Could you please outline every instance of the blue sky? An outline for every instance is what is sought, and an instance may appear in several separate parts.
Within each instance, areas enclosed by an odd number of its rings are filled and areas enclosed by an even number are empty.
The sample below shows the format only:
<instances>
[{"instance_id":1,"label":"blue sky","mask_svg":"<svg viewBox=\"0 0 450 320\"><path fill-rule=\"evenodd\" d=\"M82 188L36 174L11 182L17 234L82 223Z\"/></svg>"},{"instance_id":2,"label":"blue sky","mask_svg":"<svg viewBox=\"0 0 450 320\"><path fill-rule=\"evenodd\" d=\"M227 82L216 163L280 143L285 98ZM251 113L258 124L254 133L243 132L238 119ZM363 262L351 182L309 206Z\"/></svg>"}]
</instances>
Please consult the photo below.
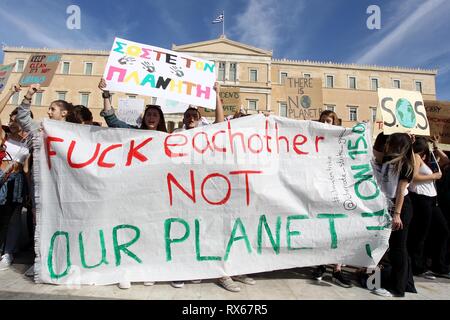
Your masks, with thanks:
<instances>
[{"instance_id":1,"label":"blue sky","mask_svg":"<svg viewBox=\"0 0 450 320\"><path fill-rule=\"evenodd\" d=\"M222 31L222 24L210 24L218 14L225 10L225 32L228 38L265 49L273 50L274 58L304 59L326 61L440 69L436 80L438 100L450 100L450 0L397 0L393 1L357 0L209 0L138 0L117 1L95 0L72 1L62 0L0 0L0 42L12 46L59 48L96 49L110 50L114 36L170 49L173 43L178 45L218 38ZM66 28L67 13L66 8L72 4L78 5L81 10L81 30L70 30ZM381 30L369 30L365 24L369 16L366 12L367 7L374 4L381 8ZM4 54L0 53L0 62Z\"/></svg>"}]
</instances>

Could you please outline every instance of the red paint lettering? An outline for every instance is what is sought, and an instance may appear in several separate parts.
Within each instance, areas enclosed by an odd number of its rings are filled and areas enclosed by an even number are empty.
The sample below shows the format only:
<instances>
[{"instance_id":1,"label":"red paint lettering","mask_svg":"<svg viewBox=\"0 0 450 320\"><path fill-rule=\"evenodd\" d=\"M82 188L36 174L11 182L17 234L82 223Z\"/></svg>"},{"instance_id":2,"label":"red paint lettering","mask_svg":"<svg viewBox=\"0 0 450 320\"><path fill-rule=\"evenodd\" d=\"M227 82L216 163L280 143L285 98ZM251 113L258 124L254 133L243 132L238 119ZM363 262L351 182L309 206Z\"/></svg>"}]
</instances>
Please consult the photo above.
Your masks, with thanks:
<instances>
[{"instance_id":1,"label":"red paint lettering","mask_svg":"<svg viewBox=\"0 0 450 320\"><path fill-rule=\"evenodd\" d=\"M171 173L170 172L167 176L167 183L169 192L170 206L174 205L173 204L173 200L172 185L173 182L178 188L178 189L182 191L185 195L191 199L193 203L196 203L195 188L194 171L190 169L191 189L191 193L189 193L186 189L182 187Z\"/></svg>"},{"instance_id":2,"label":"red paint lettering","mask_svg":"<svg viewBox=\"0 0 450 320\"><path fill-rule=\"evenodd\" d=\"M212 151L214 151L213 150L209 142L208 136L207 133L203 132L199 132L195 134L192 139L192 145L195 151L199 152L200 154L204 154L208 149ZM202 150L198 149L195 142L196 141L196 137L200 135L202 135L206 136L206 147Z\"/></svg>"},{"instance_id":3,"label":"red paint lettering","mask_svg":"<svg viewBox=\"0 0 450 320\"><path fill-rule=\"evenodd\" d=\"M316 153L320 152L319 151L319 143L321 140L325 140L326 139L322 136L316 136L316 144L315 142L316 149Z\"/></svg>"},{"instance_id":4,"label":"red paint lettering","mask_svg":"<svg viewBox=\"0 0 450 320\"><path fill-rule=\"evenodd\" d=\"M60 138L48 136L46 139L47 158L49 170L51 170L51 162L50 157L56 155L56 152L52 150L51 149L51 143L54 142L64 142L64 140Z\"/></svg>"},{"instance_id":5,"label":"red paint lettering","mask_svg":"<svg viewBox=\"0 0 450 320\"><path fill-rule=\"evenodd\" d=\"M104 150L101 154L98 161L98 166L100 167L111 168L115 166L115 163L108 163L104 162L104 158L106 157L107 153L114 149L121 147L122 147L122 144L114 144Z\"/></svg>"},{"instance_id":6,"label":"red paint lettering","mask_svg":"<svg viewBox=\"0 0 450 320\"><path fill-rule=\"evenodd\" d=\"M241 174L245 174L246 190L246 202L247 206L249 206L250 200L250 191L248 177L249 174L260 174L263 172L261 171L243 170L239 171L231 171L230 174L235 175Z\"/></svg>"},{"instance_id":7,"label":"red paint lettering","mask_svg":"<svg viewBox=\"0 0 450 320\"><path fill-rule=\"evenodd\" d=\"M223 175L218 173L214 173L207 176L203 181L201 187L201 192L203 197L206 202L212 205L220 205L224 204L229 200L231 193L231 184L229 180L226 176ZM225 180L228 186L227 192L224 198L219 201L215 202L210 200L206 198L204 191L204 186L209 179L213 178L214 177L219 177Z\"/></svg>"},{"instance_id":8,"label":"red paint lettering","mask_svg":"<svg viewBox=\"0 0 450 320\"><path fill-rule=\"evenodd\" d=\"M164 147L165 153L168 157L172 158L177 157L182 157L188 155L185 153L175 153L170 150L169 147L185 146L187 144L188 140L186 136L182 134L173 134L168 136L167 136L164 142ZM169 143L168 140L174 137L180 137L184 138L184 142L180 143Z\"/></svg>"},{"instance_id":9,"label":"red paint lettering","mask_svg":"<svg viewBox=\"0 0 450 320\"><path fill-rule=\"evenodd\" d=\"M132 163L132 159L135 158L136 158L142 162L144 162L148 160L148 158L143 155L139 152L137 151L151 141L154 138L147 138L147 139L142 142L142 143L135 147L134 148L135 141L133 140L131 140L130 150L129 151L126 166L130 166Z\"/></svg>"},{"instance_id":10,"label":"red paint lettering","mask_svg":"<svg viewBox=\"0 0 450 320\"><path fill-rule=\"evenodd\" d=\"M308 141L307 137L301 134L294 136L293 147L294 151L298 154L308 154L308 152L304 152L297 148L297 146L300 146L304 144ZM303 141L299 142L296 140L299 138L303 139Z\"/></svg>"},{"instance_id":11,"label":"red paint lettering","mask_svg":"<svg viewBox=\"0 0 450 320\"><path fill-rule=\"evenodd\" d=\"M225 134L226 132L223 130L221 130L213 134L212 139L212 143L215 151L222 152L226 152L226 148L225 147L219 148L217 147L215 142L217 135L221 133Z\"/></svg>"},{"instance_id":12,"label":"red paint lettering","mask_svg":"<svg viewBox=\"0 0 450 320\"><path fill-rule=\"evenodd\" d=\"M67 160L70 167L77 169L83 168L89 165L94 162L98 155L100 150L100 143L98 143L97 142L95 151L93 155L90 159L83 163L78 163L78 164L73 162L72 159L73 152L76 144L76 141L72 140L68 151Z\"/></svg>"}]
</instances>

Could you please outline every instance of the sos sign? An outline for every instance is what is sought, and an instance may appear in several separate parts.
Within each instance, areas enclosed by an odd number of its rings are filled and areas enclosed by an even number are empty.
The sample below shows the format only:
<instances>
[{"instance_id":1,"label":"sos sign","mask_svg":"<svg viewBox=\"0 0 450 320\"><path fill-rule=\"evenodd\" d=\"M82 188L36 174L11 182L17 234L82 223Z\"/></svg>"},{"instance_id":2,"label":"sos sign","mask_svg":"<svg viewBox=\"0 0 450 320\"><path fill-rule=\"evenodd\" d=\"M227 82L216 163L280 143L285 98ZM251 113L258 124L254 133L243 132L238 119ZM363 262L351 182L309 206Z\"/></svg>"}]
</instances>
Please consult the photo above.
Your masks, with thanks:
<instances>
[{"instance_id":1,"label":"sos sign","mask_svg":"<svg viewBox=\"0 0 450 320\"><path fill-rule=\"evenodd\" d=\"M426 112L421 94L415 91L409 91L397 89L387 89L379 88L378 91L379 100L383 122L383 130L385 134L391 134L397 132L407 132L412 134L429 136L430 132L428 118L427 120Z\"/></svg>"}]
</instances>

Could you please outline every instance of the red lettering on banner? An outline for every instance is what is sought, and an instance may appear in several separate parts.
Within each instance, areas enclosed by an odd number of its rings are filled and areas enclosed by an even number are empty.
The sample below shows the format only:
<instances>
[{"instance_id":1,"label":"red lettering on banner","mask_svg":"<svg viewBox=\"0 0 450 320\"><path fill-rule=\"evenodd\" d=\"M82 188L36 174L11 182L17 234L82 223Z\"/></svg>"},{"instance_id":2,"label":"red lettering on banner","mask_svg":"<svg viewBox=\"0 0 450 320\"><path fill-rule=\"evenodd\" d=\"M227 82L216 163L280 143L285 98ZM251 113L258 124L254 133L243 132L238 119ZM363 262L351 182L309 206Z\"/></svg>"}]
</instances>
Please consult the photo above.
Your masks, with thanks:
<instances>
[{"instance_id":1,"label":"red lettering on banner","mask_svg":"<svg viewBox=\"0 0 450 320\"><path fill-rule=\"evenodd\" d=\"M182 134L171 134L166 137L164 143L164 147L165 153L168 157L172 158L177 157L182 157L188 155L185 153L175 153L170 150L169 147L185 146L187 144L188 140L186 136ZM171 137L172 138L177 136L182 137L184 138L184 142L182 144L174 143L168 143L168 141Z\"/></svg>"},{"instance_id":2,"label":"red lettering on banner","mask_svg":"<svg viewBox=\"0 0 450 320\"><path fill-rule=\"evenodd\" d=\"M92 157L88 160L86 162L77 164L72 161L72 156L76 143L76 141L72 140L68 151L67 160L70 167L77 169L79 169L87 166L94 162L98 155L100 150L100 143L98 143L97 142L95 151Z\"/></svg>"},{"instance_id":3,"label":"red lettering on banner","mask_svg":"<svg viewBox=\"0 0 450 320\"><path fill-rule=\"evenodd\" d=\"M269 132L269 121L270 120L266 119L266 123L265 127L266 133L265 137L266 139L266 145L268 153L270 153L273 151L270 148L270 146L269 141L273 138L269 135L268 130Z\"/></svg>"},{"instance_id":4,"label":"red lettering on banner","mask_svg":"<svg viewBox=\"0 0 450 320\"><path fill-rule=\"evenodd\" d=\"M231 171L230 174L232 175L245 174L246 192L246 202L247 206L249 206L250 200L250 191L248 177L249 174L260 174L263 172L261 171L243 170L239 171Z\"/></svg>"},{"instance_id":5,"label":"red lettering on banner","mask_svg":"<svg viewBox=\"0 0 450 320\"><path fill-rule=\"evenodd\" d=\"M260 136L259 134L252 134L248 139L248 147L251 152L256 154L261 153L264 147L263 141ZM253 137L257 137L260 142L260 149L256 150L252 148L251 143Z\"/></svg>"},{"instance_id":6,"label":"red lettering on banner","mask_svg":"<svg viewBox=\"0 0 450 320\"><path fill-rule=\"evenodd\" d=\"M115 166L115 163L106 163L105 164L104 159L109 151L110 151L117 148L122 147L122 144L114 144L105 149L101 154L99 158L98 163L99 167L111 168Z\"/></svg>"},{"instance_id":7,"label":"red lettering on banner","mask_svg":"<svg viewBox=\"0 0 450 320\"><path fill-rule=\"evenodd\" d=\"M199 132L195 134L192 139L192 145L195 151L199 152L200 154L204 154L208 149L212 151L214 151L209 142L208 135L208 134L204 132ZM197 136L202 135L206 136L206 144L207 142L206 148L205 148L202 150L198 149L195 143L196 139Z\"/></svg>"},{"instance_id":8,"label":"red lettering on banner","mask_svg":"<svg viewBox=\"0 0 450 320\"><path fill-rule=\"evenodd\" d=\"M174 183L178 188L179 189L195 203L196 203L195 188L194 171L190 170L191 189L191 193L190 193L185 189L181 186L172 174L170 172L167 176L167 183L169 192L170 206L172 206L173 205L173 201L172 184L170 183Z\"/></svg>"},{"instance_id":9,"label":"red lettering on banner","mask_svg":"<svg viewBox=\"0 0 450 320\"><path fill-rule=\"evenodd\" d=\"M218 134L221 133L225 134L226 132L223 130L221 130L213 134L212 139L212 143L215 151L222 152L226 153L226 149L225 147L221 148L218 148L215 143L215 140Z\"/></svg>"},{"instance_id":10,"label":"red lettering on banner","mask_svg":"<svg viewBox=\"0 0 450 320\"><path fill-rule=\"evenodd\" d=\"M316 147L316 153L320 152L319 151L319 143L321 140L325 140L325 137L321 136L316 136L316 145L315 143Z\"/></svg>"},{"instance_id":11,"label":"red lettering on banner","mask_svg":"<svg viewBox=\"0 0 450 320\"><path fill-rule=\"evenodd\" d=\"M309 152L304 152L300 150L297 146L301 146L307 142L308 141L307 137L301 134L294 136L293 147L294 151L298 154L309 154ZM298 142L297 140L299 137L303 139L303 141L302 142Z\"/></svg>"},{"instance_id":12,"label":"red lettering on banner","mask_svg":"<svg viewBox=\"0 0 450 320\"><path fill-rule=\"evenodd\" d=\"M244 139L244 134L240 132L234 133L232 135L231 128L231 121L228 121L228 135L230 143L231 151L233 154L234 152L234 138L235 136L239 136L241 139L243 151L246 152L246 149Z\"/></svg>"},{"instance_id":13,"label":"red lettering on banner","mask_svg":"<svg viewBox=\"0 0 450 320\"><path fill-rule=\"evenodd\" d=\"M218 173L214 173L207 176L203 181L201 187L201 192L202 196L207 203L213 205L220 205L224 204L229 200L231 193L231 185L230 181L227 177L223 175ZM227 183L228 186L226 196L225 194L224 198L219 201L215 202L208 199L206 197L204 193L204 186L208 180L209 179L213 178L214 177L220 177L224 179Z\"/></svg>"},{"instance_id":14,"label":"red lettering on banner","mask_svg":"<svg viewBox=\"0 0 450 320\"><path fill-rule=\"evenodd\" d=\"M132 159L135 158L136 158L142 162L144 162L148 160L148 158L146 157L138 151L141 148L150 142L153 138L148 138L145 140L137 146L136 147L134 146L135 142L135 140L131 140L130 150L129 151L126 166L130 166L132 163Z\"/></svg>"},{"instance_id":15,"label":"red lettering on banner","mask_svg":"<svg viewBox=\"0 0 450 320\"><path fill-rule=\"evenodd\" d=\"M289 153L289 141L287 137L285 136L279 136L278 129L278 125L276 122L275 124L276 138L277 148L277 152L279 155L280 151L280 140L284 140L286 143L286 148L287 148L286 152Z\"/></svg>"},{"instance_id":16,"label":"red lettering on banner","mask_svg":"<svg viewBox=\"0 0 450 320\"><path fill-rule=\"evenodd\" d=\"M51 162L50 157L56 155L56 152L52 150L51 149L51 143L54 142L64 142L64 139L63 139L56 137L48 136L46 139L47 158L49 170L51 170Z\"/></svg>"}]
</instances>

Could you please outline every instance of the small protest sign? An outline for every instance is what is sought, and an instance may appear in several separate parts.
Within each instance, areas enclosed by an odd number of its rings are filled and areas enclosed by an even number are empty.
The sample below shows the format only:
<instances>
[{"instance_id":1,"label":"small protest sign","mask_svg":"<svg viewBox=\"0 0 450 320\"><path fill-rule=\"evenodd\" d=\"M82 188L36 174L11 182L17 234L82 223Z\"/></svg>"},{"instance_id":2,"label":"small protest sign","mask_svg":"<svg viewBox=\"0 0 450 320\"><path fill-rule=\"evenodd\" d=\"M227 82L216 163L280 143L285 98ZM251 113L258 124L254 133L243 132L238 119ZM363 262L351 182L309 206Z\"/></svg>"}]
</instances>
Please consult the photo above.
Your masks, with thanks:
<instances>
[{"instance_id":1,"label":"small protest sign","mask_svg":"<svg viewBox=\"0 0 450 320\"><path fill-rule=\"evenodd\" d=\"M144 110L144 103L145 103L143 99L127 99L119 99L117 117L121 120L133 126L140 126L142 121L142 117Z\"/></svg>"},{"instance_id":2,"label":"small protest sign","mask_svg":"<svg viewBox=\"0 0 450 320\"><path fill-rule=\"evenodd\" d=\"M424 101L425 106L430 127L430 136L439 135L441 138L441 143L446 144L450 144L450 101Z\"/></svg>"},{"instance_id":3,"label":"small protest sign","mask_svg":"<svg viewBox=\"0 0 450 320\"><path fill-rule=\"evenodd\" d=\"M31 56L26 66L22 76L19 82L21 86L28 86L32 84L40 84L41 87L48 87L58 67L59 63L61 59L61 55L55 54L37 54Z\"/></svg>"},{"instance_id":4,"label":"small protest sign","mask_svg":"<svg viewBox=\"0 0 450 320\"><path fill-rule=\"evenodd\" d=\"M287 78L284 85L287 107L287 114L289 118L308 120L317 120L322 112L323 106L322 80L318 78Z\"/></svg>"},{"instance_id":5,"label":"small protest sign","mask_svg":"<svg viewBox=\"0 0 450 320\"><path fill-rule=\"evenodd\" d=\"M168 99L215 109L216 94L213 88L215 80L215 66L214 62L201 59L165 49L118 38L115 38L104 73L104 77L107 84L107 90L131 93Z\"/></svg>"},{"instance_id":6,"label":"small protest sign","mask_svg":"<svg viewBox=\"0 0 450 320\"><path fill-rule=\"evenodd\" d=\"M10 75L15 65L15 63L7 65L0 65L0 93L2 93L2 92L6 86Z\"/></svg>"},{"instance_id":7,"label":"small protest sign","mask_svg":"<svg viewBox=\"0 0 450 320\"><path fill-rule=\"evenodd\" d=\"M240 87L221 87L220 90L219 96L221 100L224 113L224 116L234 115L238 111L239 111L241 106L241 102ZM215 117L215 110L211 109L203 108L199 108L200 114L205 117Z\"/></svg>"},{"instance_id":8,"label":"small protest sign","mask_svg":"<svg viewBox=\"0 0 450 320\"><path fill-rule=\"evenodd\" d=\"M382 127L378 119L375 124L375 125L386 134L390 134L398 132L409 133L417 135L430 136L430 129L421 93L420 92L397 89L390 89L378 88L379 106L382 118Z\"/></svg>"}]
</instances>

